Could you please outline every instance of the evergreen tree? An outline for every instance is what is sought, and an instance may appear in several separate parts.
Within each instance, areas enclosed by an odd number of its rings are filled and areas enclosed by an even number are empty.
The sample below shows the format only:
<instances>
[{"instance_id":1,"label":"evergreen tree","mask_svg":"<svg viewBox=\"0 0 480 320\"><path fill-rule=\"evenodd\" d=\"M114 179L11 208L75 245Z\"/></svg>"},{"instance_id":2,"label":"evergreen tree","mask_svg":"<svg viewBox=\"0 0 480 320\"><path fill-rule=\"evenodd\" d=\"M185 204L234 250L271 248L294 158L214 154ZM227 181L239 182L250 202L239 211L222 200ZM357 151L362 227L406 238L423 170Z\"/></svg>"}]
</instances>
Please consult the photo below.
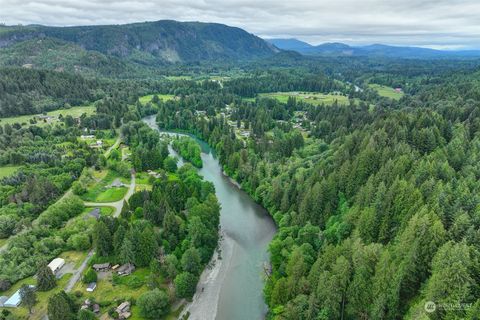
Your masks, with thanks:
<instances>
[{"instance_id":1,"label":"evergreen tree","mask_svg":"<svg viewBox=\"0 0 480 320\"><path fill-rule=\"evenodd\" d=\"M25 284L20 289L20 295L23 306L24 305L28 308L29 312L30 315L32 312L33 307L37 301L36 298L35 288Z\"/></svg>"},{"instance_id":2,"label":"evergreen tree","mask_svg":"<svg viewBox=\"0 0 480 320\"><path fill-rule=\"evenodd\" d=\"M40 263L37 272L37 284L36 288L40 291L46 291L50 290L56 286L56 278L52 271L48 266L46 263Z\"/></svg>"}]
</instances>

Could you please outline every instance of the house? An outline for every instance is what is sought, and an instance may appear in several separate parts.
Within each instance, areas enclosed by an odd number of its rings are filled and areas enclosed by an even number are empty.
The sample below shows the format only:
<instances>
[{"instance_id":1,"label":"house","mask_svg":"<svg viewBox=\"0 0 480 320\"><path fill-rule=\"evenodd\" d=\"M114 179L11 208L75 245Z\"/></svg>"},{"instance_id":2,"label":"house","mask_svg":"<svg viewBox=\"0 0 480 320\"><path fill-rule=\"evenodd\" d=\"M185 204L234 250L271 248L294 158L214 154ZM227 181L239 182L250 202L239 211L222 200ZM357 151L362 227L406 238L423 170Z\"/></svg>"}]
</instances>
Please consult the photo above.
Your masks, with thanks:
<instances>
[{"instance_id":1,"label":"house","mask_svg":"<svg viewBox=\"0 0 480 320\"><path fill-rule=\"evenodd\" d=\"M398 93L402 93L403 92L402 88L395 88L395 91Z\"/></svg>"},{"instance_id":2,"label":"house","mask_svg":"<svg viewBox=\"0 0 480 320\"><path fill-rule=\"evenodd\" d=\"M130 317L131 316L130 309L130 302L128 301L124 301L126 302L122 302L115 310L119 316L119 319L126 319Z\"/></svg>"},{"instance_id":3,"label":"house","mask_svg":"<svg viewBox=\"0 0 480 320\"><path fill-rule=\"evenodd\" d=\"M109 264L111 263L103 263L101 264L94 264L92 267L96 272L107 271L109 270L111 265Z\"/></svg>"},{"instance_id":4,"label":"house","mask_svg":"<svg viewBox=\"0 0 480 320\"><path fill-rule=\"evenodd\" d=\"M135 271L135 267L132 263L128 263L119 267L117 270L118 275L124 276L129 275Z\"/></svg>"},{"instance_id":5,"label":"house","mask_svg":"<svg viewBox=\"0 0 480 320\"><path fill-rule=\"evenodd\" d=\"M55 275L65 264L65 260L61 258L54 258L48 265L48 266L52 271Z\"/></svg>"},{"instance_id":6,"label":"house","mask_svg":"<svg viewBox=\"0 0 480 320\"><path fill-rule=\"evenodd\" d=\"M17 290L14 294L3 303L3 307L13 308L17 308L20 305L21 301L20 290Z\"/></svg>"},{"instance_id":7,"label":"house","mask_svg":"<svg viewBox=\"0 0 480 320\"><path fill-rule=\"evenodd\" d=\"M95 208L88 213L89 216L98 220L100 217L100 212L101 212L100 208L97 207Z\"/></svg>"},{"instance_id":8,"label":"house","mask_svg":"<svg viewBox=\"0 0 480 320\"><path fill-rule=\"evenodd\" d=\"M112 188L116 188L123 187L126 185L124 184L119 180L121 179L116 178L118 179L116 179L112 182L110 186Z\"/></svg>"},{"instance_id":9,"label":"house","mask_svg":"<svg viewBox=\"0 0 480 320\"><path fill-rule=\"evenodd\" d=\"M88 292L93 292L96 288L97 285L96 282L92 282L88 284L86 290Z\"/></svg>"},{"instance_id":10,"label":"house","mask_svg":"<svg viewBox=\"0 0 480 320\"><path fill-rule=\"evenodd\" d=\"M9 298L3 302L3 307L16 308L21 304L21 300L20 289L19 289ZM30 288L35 288L35 286L31 285L30 284Z\"/></svg>"},{"instance_id":11,"label":"house","mask_svg":"<svg viewBox=\"0 0 480 320\"><path fill-rule=\"evenodd\" d=\"M86 299L82 305L80 309L83 310L91 310L96 314L98 314L100 312L100 308L99 304L92 304L92 302L90 299Z\"/></svg>"}]
</instances>

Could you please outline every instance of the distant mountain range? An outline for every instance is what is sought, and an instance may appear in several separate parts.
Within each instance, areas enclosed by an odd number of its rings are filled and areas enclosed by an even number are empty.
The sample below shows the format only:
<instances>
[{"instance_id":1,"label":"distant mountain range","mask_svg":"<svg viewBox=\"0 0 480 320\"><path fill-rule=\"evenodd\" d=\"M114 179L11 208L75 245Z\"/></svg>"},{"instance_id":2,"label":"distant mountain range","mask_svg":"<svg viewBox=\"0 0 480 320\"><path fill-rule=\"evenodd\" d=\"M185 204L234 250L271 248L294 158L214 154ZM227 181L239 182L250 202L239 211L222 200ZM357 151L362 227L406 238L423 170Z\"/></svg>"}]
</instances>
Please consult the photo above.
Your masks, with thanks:
<instances>
[{"instance_id":1,"label":"distant mountain range","mask_svg":"<svg viewBox=\"0 0 480 320\"><path fill-rule=\"evenodd\" d=\"M322 56L363 56L378 57L401 58L414 58L423 59L446 58L457 58L480 57L480 50L452 51L428 49L429 48L390 46L389 45L375 44L366 46L356 47L341 43L326 43L314 46L302 41L295 39L265 39L270 43L283 50L290 50L298 52L305 55Z\"/></svg>"},{"instance_id":2,"label":"distant mountain range","mask_svg":"<svg viewBox=\"0 0 480 320\"><path fill-rule=\"evenodd\" d=\"M118 68L131 63L141 66L155 66L172 63L181 63L210 60L215 61L244 60L271 56L280 51L274 46L260 38L241 29L216 23L182 22L167 20L162 21L117 25L64 27L54 27L34 25L26 26L0 26L0 65L25 65L33 67L45 67L57 69L95 70L103 67L106 73L110 72L109 68L113 65Z\"/></svg>"}]
</instances>

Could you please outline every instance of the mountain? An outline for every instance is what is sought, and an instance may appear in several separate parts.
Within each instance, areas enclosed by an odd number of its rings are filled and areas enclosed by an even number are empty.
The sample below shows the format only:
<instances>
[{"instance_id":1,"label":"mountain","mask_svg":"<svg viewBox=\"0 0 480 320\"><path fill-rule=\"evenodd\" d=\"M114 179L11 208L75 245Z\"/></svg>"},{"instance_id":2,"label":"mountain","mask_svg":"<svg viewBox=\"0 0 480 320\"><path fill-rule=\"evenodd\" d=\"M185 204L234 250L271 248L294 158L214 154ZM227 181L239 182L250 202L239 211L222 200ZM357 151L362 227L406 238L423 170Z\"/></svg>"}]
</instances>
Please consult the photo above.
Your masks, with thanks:
<instances>
[{"instance_id":1,"label":"mountain","mask_svg":"<svg viewBox=\"0 0 480 320\"><path fill-rule=\"evenodd\" d=\"M284 50L293 50L305 55L322 56L359 56L376 57L399 58L413 58L424 59L447 58L457 58L480 57L480 51L473 50L465 51L452 51L438 50L426 48L414 47L408 47L392 46L380 44L375 44L366 46L356 47L341 43L326 43L314 46L296 39L267 39L278 48Z\"/></svg>"},{"instance_id":2,"label":"mountain","mask_svg":"<svg viewBox=\"0 0 480 320\"><path fill-rule=\"evenodd\" d=\"M81 61L87 62L93 54L95 60L110 60L114 63L133 63L138 65L155 66L171 63L185 63L209 60L222 61L246 60L271 56L280 51L276 47L260 38L239 28L213 23L187 22L180 22L168 20L119 25L63 27L54 27L34 25L28 26L0 26L0 57L11 56L19 57L16 65L28 63L35 67L53 64L58 68L76 66L82 68ZM68 53L64 58L63 64L55 59L61 57L64 50ZM39 43L39 48L34 47Z\"/></svg>"},{"instance_id":3,"label":"mountain","mask_svg":"<svg viewBox=\"0 0 480 320\"><path fill-rule=\"evenodd\" d=\"M288 39L264 39L268 42L272 44L278 48L281 49L285 50L300 51L306 50L313 47L313 46L308 43L299 40L297 39L292 38Z\"/></svg>"}]
</instances>

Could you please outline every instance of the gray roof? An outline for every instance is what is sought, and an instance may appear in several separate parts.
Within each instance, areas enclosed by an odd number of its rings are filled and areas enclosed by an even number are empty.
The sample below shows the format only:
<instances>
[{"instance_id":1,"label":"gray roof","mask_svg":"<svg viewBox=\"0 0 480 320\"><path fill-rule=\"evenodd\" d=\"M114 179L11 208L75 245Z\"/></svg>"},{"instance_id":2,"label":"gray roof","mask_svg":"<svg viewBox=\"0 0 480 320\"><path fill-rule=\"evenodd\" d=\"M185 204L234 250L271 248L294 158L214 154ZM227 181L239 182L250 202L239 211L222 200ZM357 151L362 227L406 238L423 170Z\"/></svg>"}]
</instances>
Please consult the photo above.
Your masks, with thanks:
<instances>
[{"instance_id":1,"label":"gray roof","mask_svg":"<svg viewBox=\"0 0 480 320\"><path fill-rule=\"evenodd\" d=\"M97 219L100 218L100 208L96 207L98 208L95 208L89 212L89 215Z\"/></svg>"},{"instance_id":2,"label":"gray roof","mask_svg":"<svg viewBox=\"0 0 480 320\"><path fill-rule=\"evenodd\" d=\"M0 296L0 307L3 307L4 302L8 300L8 297L6 296Z\"/></svg>"}]
</instances>

